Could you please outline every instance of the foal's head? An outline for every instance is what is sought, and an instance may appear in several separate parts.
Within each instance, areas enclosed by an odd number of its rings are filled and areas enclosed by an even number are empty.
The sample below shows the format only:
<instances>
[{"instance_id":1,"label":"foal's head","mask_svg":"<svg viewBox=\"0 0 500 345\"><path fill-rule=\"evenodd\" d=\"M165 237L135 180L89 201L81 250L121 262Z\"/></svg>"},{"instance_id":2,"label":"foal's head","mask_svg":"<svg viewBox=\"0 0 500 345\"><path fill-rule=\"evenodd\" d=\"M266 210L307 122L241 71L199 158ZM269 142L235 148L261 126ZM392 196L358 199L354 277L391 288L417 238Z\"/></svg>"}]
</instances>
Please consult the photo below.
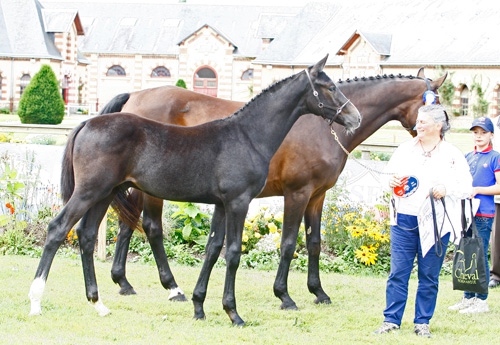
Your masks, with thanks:
<instances>
[{"instance_id":1,"label":"foal's head","mask_svg":"<svg viewBox=\"0 0 500 345\"><path fill-rule=\"evenodd\" d=\"M330 125L334 122L338 123L344 126L347 131L351 132L358 128L361 122L361 116L357 108L345 96L330 78L323 70L328 57L328 55L320 61L314 65L307 68L304 72L308 79L312 92L307 92L307 102L308 108L315 113L319 114L329 121Z\"/></svg>"}]
</instances>

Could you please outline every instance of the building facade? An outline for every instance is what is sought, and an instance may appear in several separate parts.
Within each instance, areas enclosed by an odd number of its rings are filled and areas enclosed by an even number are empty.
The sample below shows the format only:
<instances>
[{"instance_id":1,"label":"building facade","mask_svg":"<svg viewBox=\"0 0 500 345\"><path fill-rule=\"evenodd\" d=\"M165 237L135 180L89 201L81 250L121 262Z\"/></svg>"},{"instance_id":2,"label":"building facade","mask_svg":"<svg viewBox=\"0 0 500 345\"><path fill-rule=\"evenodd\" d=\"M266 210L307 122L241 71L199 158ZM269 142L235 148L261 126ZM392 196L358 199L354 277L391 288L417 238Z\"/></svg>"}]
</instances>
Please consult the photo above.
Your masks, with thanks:
<instances>
[{"instance_id":1,"label":"building facade","mask_svg":"<svg viewBox=\"0 0 500 345\"><path fill-rule=\"evenodd\" d=\"M335 80L383 74L415 75L420 67L425 67L426 77L435 78L446 72L454 90L450 109L455 122L470 123L471 118L479 115L498 116L500 107L500 38L497 21L500 10L497 4L484 5L484 1L472 0L463 5L443 0L418 2L390 0L381 3L365 0L354 0L346 4L311 3L303 7L283 7L242 5L222 6L179 4L132 4L71 2L56 0L0 0L0 107L15 110L24 88L42 64L50 64L60 81L61 93L69 107L86 109L95 114L116 94L167 85L174 85L180 80L184 81L188 89L226 99L247 101L270 84L298 72L329 54L326 72ZM467 23L467 31L461 29L460 23Z\"/></svg>"}]
</instances>

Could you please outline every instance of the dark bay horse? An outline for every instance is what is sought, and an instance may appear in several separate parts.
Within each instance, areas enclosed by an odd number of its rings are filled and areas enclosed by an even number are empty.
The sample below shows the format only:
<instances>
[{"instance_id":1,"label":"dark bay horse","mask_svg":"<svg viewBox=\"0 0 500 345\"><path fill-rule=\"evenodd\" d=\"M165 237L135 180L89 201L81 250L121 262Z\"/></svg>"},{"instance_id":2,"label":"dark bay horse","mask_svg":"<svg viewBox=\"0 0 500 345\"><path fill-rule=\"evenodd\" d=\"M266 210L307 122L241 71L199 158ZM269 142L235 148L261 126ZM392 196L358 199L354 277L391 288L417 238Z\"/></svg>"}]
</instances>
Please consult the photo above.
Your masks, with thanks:
<instances>
[{"instance_id":1,"label":"dark bay horse","mask_svg":"<svg viewBox=\"0 0 500 345\"><path fill-rule=\"evenodd\" d=\"M240 259L243 225L250 201L260 193L264 187L271 159L289 131L301 115L311 113L343 125L349 133L359 126L361 119L359 112L323 71L327 56L316 64L299 73L270 86L230 117L192 127L186 127L164 124L129 113L118 113L95 117L78 125L69 136L63 158L61 178L61 191L65 206L49 224L42 256L29 293L32 315L41 314L41 300L51 265L57 250L63 242L71 228L80 220L77 228L87 297L101 315L107 315L109 311L99 298L93 259L93 254L98 227L112 200L121 215L127 218L127 199L125 193L131 187L161 199L215 204L211 227L214 244L223 241L225 235L227 243L226 259L227 267L222 301L223 307L234 325L245 324L236 311L235 278ZM194 315L196 319L206 318L203 308L210 274L219 254L208 245L206 258L193 293Z\"/></svg>"},{"instance_id":2,"label":"dark bay horse","mask_svg":"<svg viewBox=\"0 0 500 345\"><path fill-rule=\"evenodd\" d=\"M308 253L308 290L316 296L315 303L330 303L330 298L322 288L319 274L320 228L323 204L326 191L334 186L346 163L347 155L321 120L313 115L305 115L297 121L272 159L266 185L258 197L284 196L284 217L280 263L274 286L274 293L282 302L281 309L297 309L296 304L288 294L287 281L288 272L295 248L300 223L303 217L307 231L306 238ZM427 91L437 92L447 75L431 81L425 77L422 67L416 76L380 76L341 81L338 85L344 94L356 104L364 120L353 136L348 136L334 124L339 140L349 152L389 121L397 119L411 134L414 126L418 108L423 105L422 96ZM118 95L104 107L101 113L121 111L131 112L163 122L189 126L212 120L214 116L229 115L243 103L219 99L172 86L165 86L131 93ZM162 285L171 291L169 299L185 300L185 296L178 287L169 268L166 255L163 247L161 218L163 201L134 190L131 195L140 207L144 204L143 227L150 242L157 264ZM120 285L120 294L136 293L127 279L125 267L128 249L133 230L122 222L117 240L112 272L112 280ZM139 218L140 212L139 208L135 216Z\"/></svg>"}]
</instances>

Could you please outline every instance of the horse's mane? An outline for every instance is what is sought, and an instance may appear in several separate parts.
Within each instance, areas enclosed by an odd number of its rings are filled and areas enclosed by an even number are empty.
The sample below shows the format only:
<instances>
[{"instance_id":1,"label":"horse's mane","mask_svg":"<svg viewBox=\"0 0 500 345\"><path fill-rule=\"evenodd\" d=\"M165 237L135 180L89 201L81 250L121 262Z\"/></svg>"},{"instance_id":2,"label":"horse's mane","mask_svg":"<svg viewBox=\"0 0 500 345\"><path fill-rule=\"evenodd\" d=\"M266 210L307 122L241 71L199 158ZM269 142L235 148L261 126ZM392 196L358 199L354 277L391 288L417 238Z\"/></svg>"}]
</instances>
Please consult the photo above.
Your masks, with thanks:
<instances>
[{"instance_id":1,"label":"horse's mane","mask_svg":"<svg viewBox=\"0 0 500 345\"><path fill-rule=\"evenodd\" d=\"M411 79L422 79L421 77L410 75L405 76L401 74L396 75L392 74L386 75L388 74L383 74L385 75L380 75L365 77L360 77L362 78L354 77L353 79L347 78L349 79L343 80L339 79L337 83L340 84L344 83L348 83L362 81L374 80L385 79L406 78Z\"/></svg>"},{"instance_id":2,"label":"horse's mane","mask_svg":"<svg viewBox=\"0 0 500 345\"><path fill-rule=\"evenodd\" d=\"M298 77L299 73L298 73L285 78L280 80L270 85L263 90L252 98L251 100L247 102L239 109L234 113L227 118L230 118L236 116L240 113L242 112L253 103L260 98L265 97L271 90L278 89L282 87L283 87L284 83L293 78Z\"/></svg>"}]
</instances>

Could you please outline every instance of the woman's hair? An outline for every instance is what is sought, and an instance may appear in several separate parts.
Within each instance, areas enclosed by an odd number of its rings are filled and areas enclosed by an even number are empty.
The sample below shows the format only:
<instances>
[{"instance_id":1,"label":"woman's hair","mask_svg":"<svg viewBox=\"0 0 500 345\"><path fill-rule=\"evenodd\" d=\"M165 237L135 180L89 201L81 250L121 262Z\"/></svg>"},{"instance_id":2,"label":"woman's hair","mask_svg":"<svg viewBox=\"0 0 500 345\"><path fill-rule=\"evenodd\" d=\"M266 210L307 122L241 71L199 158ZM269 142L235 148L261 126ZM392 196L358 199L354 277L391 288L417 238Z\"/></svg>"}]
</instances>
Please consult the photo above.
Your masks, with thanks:
<instances>
[{"instance_id":1,"label":"woman's hair","mask_svg":"<svg viewBox=\"0 0 500 345\"><path fill-rule=\"evenodd\" d=\"M445 134L451 127L449 122L449 118L444 107L439 104L433 104L431 105L426 105L419 108L419 113L425 113L431 117L435 123L440 123L442 124L440 136L443 139Z\"/></svg>"}]
</instances>

